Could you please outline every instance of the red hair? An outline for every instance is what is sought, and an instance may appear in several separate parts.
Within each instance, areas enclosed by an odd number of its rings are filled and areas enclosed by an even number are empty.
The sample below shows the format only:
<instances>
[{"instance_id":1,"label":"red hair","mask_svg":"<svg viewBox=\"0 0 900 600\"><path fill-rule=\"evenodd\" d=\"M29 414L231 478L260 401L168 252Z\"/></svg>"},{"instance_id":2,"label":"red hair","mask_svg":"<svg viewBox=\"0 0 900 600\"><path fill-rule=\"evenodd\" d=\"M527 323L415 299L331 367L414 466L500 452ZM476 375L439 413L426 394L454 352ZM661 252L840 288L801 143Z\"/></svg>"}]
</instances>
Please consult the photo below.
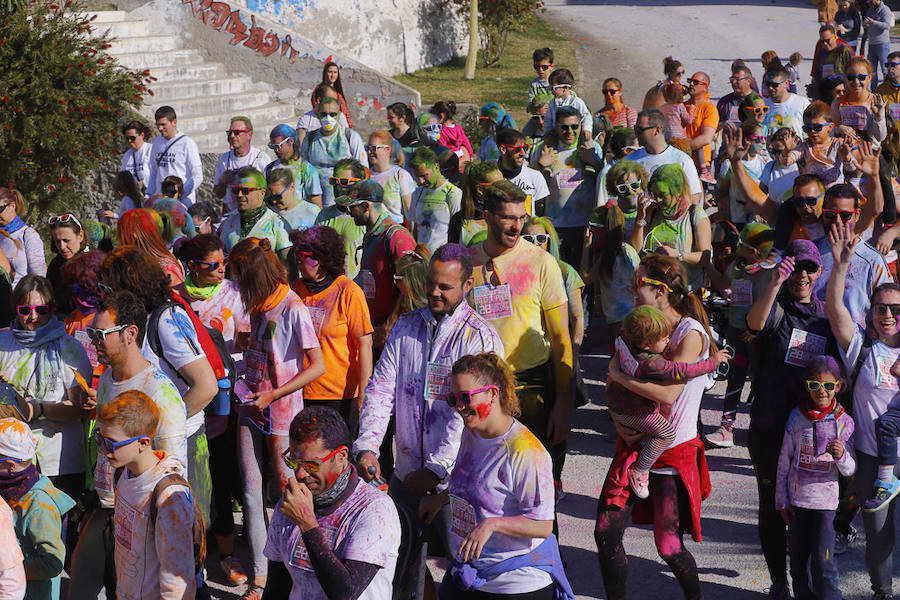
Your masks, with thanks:
<instances>
[{"instance_id":1,"label":"red hair","mask_svg":"<svg viewBox=\"0 0 900 600\"><path fill-rule=\"evenodd\" d=\"M160 228L160 216L152 209L137 208L126 211L118 221L117 232L119 244L123 246L136 246L158 260L161 264L165 262L177 263L176 259L169 250L161 237Z\"/></svg>"}]
</instances>

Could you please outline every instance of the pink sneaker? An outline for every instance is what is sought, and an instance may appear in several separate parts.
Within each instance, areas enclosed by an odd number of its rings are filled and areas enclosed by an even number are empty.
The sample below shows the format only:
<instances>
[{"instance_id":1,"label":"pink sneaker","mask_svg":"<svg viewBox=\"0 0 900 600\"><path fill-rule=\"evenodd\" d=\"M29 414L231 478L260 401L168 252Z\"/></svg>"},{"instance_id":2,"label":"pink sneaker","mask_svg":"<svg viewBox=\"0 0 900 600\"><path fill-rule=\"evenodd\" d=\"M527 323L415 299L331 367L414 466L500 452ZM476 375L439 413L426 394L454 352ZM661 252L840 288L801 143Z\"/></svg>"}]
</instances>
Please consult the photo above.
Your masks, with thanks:
<instances>
[{"instance_id":1,"label":"pink sneaker","mask_svg":"<svg viewBox=\"0 0 900 600\"><path fill-rule=\"evenodd\" d=\"M634 466L630 466L629 469L629 482L633 491L639 498L643 499L648 497L649 493L648 487L649 483L649 472L636 470Z\"/></svg>"},{"instance_id":2,"label":"pink sneaker","mask_svg":"<svg viewBox=\"0 0 900 600\"><path fill-rule=\"evenodd\" d=\"M703 166L699 175L699 179L703 182L713 185L716 184L716 179L712 174L707 166Z\"/></svg>"}]
</instances>

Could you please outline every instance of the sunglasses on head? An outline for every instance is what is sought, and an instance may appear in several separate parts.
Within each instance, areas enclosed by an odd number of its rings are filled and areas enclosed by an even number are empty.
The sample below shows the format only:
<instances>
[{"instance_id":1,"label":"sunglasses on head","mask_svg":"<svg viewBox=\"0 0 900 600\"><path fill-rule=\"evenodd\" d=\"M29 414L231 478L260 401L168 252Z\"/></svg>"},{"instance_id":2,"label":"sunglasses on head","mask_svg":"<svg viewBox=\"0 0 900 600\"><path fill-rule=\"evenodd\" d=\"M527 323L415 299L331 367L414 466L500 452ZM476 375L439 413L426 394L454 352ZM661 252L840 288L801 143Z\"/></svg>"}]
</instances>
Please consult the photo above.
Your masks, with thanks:
<instances>
[{"instance_id":1,"label":"sunglasses on head","mask_svg":"<svg viewBox=\"0 0 900 600\"><path fill-rule=\"evenodd\" d=\"M521 237L525 240L533 244L537 245L541 245L549 242L550 236L544 232L543 234L522 234Z\"/></svg>"},{"instance_id":2,"label":"sunglasses on head","mask_svg":"<svg viewBox=\"0 0 900 600\"><path fill-rule=\"evenodd\" d=\"M898 317L900 314L900 304L895 304L875 303L873 305L873 309L876 315L881 316L885 316L889 311L893 317Z\"/></svg>"},{"instance_id":3,"label":"sunglasses on head","mask_svg":"<svg viewBox=\"0 0 900 600\"><path fill-rule=\"evenodd\" d=\"M528 153L531 145L523 143L518 145L500 144L503 147L508 149L515 153L522 152Z\"/></svg>"},{"instance_id":4,"label":"sunglasses on head","mask_svg":"<svg viewBox=\"0 0 900 600\"><path fill-rule=\"evenodd\" d=\"M556 127L562 131L578 131L582 125L579 124L558 124Z\"/></svg>"},{"instance_id":5,"label":"sunglasses on head","mask_svg":"<svg viewBox=\"0 0 900 600\"><path fill-rule=\"evenodd\" d=\"M548 70L553 66L550 64L534 64L533 66L534 70L539 71L544 71Z\"/></svg>"},{"instance_id":6,"label":"sunglasses on head","mask_svg":"<svg viewBox=\"0 0 900 600\"><path fill-rule=\"evenodd\" d=\"M203 265L212 270L217 270L221 264L223 266L228 266L228 258L226 257L221 261L209 262L196 259L193 259L193 262Z\"/></svg>"},{"instance_id":7,"label":"sunglasses on head","mask_svg":"<svg viewBox=\"0 0 900 600\"><path fill-rule=\"evenodd\" d=\"M283 462L290 470L297 471L302 466L305 471L310 474L319 472L323 464L338 454L341 450L346 448L346 446L340 446L326 456L320 459L303 459L295 457L290 454L290 449L286 450L282 455Z\"/></svg>"},{"instance_id":8,"label":"sunglasses on head","mask_svg":"<svg viewBox=\"0 0 900 600\"><path fill-rule=\"evenodd\" d=\"M816 206L821 198L824 196L824 192L818 196L812 197L793 197L792 201L796 204L805 204L811 207Z\"/></svg>"},{"instance_id":9,"label":"sunglasses on head","mask_svg":"<svg viewBox=\"0 0 900 600\"><path fill-rule=\"evenodd\" d=\"M248 133L251 131L247 129L230 129L225 131L226 135L226 136L230 136L237 135L243 133Z\"/></svg>"},{"instance_id":10,"label":"sunglasses on head","mask_svg":"<svg viewBox=\"0 0 900 600\"><path fill-rule=\"evenodd\" d=\"M290 141L292 142L292 138L291 137L287 137L283 139L281 140L283 141L276 143L271 143L267 144L268 148L273 150L277 150L284 144Z\"/></svg>"},{"instance_id":11,"label":"sunglasses on head","mask_svg":"<svg viewBox=\"0 0 900 600\"><path fill-rule=\"evenodd\" d=\"M358 182L362 179L351 177L329 177L327 182L331 185L349 186Z\"/></svg>"},{"instance_id":12,"label":"sunglasses on head","mask_svg":"<svg viewBox=\"0 0 900 600\"><path fill-rule=\"evenodd\" d=\"M848 82L852 81L856 81L863 82L870 76L867 74L846 74L845 76Z\"/></svg>"},{"instance_id":13,"label":"sunglasses on head","mask_svg":"<svg viewBox=\"0 0 900 600\"><path fill-rule=\"evenodd\" d=\"M636 192L641 189L641 180L638 180L627 183L621 183L616 185L616 189L619 194L627 194L630 192Z\"/></svg>"},{"instance_id":14,"label":"sunglasses on head","mask_svg":"<svg viewBox=\"0 0 900 600\"><path fill-rule=\"evenodd\" d=\"M831 121L826 123L814 124L805 124L802 126L802 130L807 133L814 132L818 132L822 131L826 127L832 125Z\"/></svg>"},{"instance_id":15,"label":"sunglasses on head","mask_svg":"<svg viewBox=\"0 0 900 600\"><path fill-rule=\"evenodd\" d=\"M129 326L127 325L119 325L106 329L99 329L89 326L85 327L85 331L89 338L93 342L104 342L107 335L123 330Z\"/></svg>"},{"instance_id":16,"label":"sunglasses on head","mask_svg":"<svg viewBox=\"0 0 900 600\"><path fill-rule=\"evenodd\" d=\"M260 187L252 187L236 186L232 186L231 190L234 196L243 195L249 195L251 192L264 190L266 188Z\"/></svg>"},{"instance_id":17,"label":"sunglasses on head","mask_svg":"<svg viewBox=\"0 0 900 600\"><path fill-rule=\"evenodd\" d=\"M808 274L814 274L818 272L820 267L814 261L810 260L803 260L796 264L794 268L795 273L800 271L804 272Z\"/></svg>"},{"instance_id":18,"label":"sunglasses on head","mask_svg":"<svg viewBox=\"0 0 900 600\"><path fill-rule=\"evenodd\" d=\"M82 225L75 215L71 213L64 213L57 216L51 216L48 220L48 224L52 226L58 223L63 224L67 223L72 222L77 225L79 229L83 229Z\"/></svg>"},{"instance_id":19,"label":"sunglasses on head","mask_svg":"<svg viewBox=\"0 0 900 600\"><path fill-rule=\"evenodd\" d=\"M17 306L17 313L21 316L29 316L32 312L36 312L39 316L43 316L49 314L50 308L48 304L32 305L21 304Z\"/></svg>"},{"instance_id":20,"label":"sunglasses on head","mask_svg":"<svg viewBox=\"0 0 900 600\"><path fill-rule=\"evenodd\" d=\"M454 407L458 406L465 407L472 405L472 397L477 394L487 391L493 388L499 391L499 387L495 385L488 385L477 389L469 391L463 391L456 393L450 393L445 396L446 401L450 407Z\"/></svg>"},{"instance_id":21,"label":"sunglasses on head","mask_svg":"<svg viewBox=\"0 0 900 600\"><path fill-rule=\"evenodd\" d=\"M98 451L104 454L113 454L120 448L139 440L143 438L149 439L149 436L144 435L117 442L111 440L102 435L98 428L94 433L94 437L98 445Z\"/></svg>"},{"instance_id":22,"label":"sunglasses on head","mask_svg":"<svg viewBox=\"0 0 900 600\"><path fill-rule=\"evenodd\" d=\"M855 211L849 211L834 209L822 209L822 217L831 220L835 220L839 217L844 222L849 222L852 218Z\"/></svg>"},{"instance_id":23,"label":"sunglasses on head","mask_svg":"<svg viewBox=\"0 0 900 600\"><path fill-rule=\"evenodd\" d=\"M838 382L832 381L823 382L815 380L807 380L806 385L807 389L814 392L820 389L824 389L825 391L832 392L837 389Z\"/></svg>"}]
</instances>

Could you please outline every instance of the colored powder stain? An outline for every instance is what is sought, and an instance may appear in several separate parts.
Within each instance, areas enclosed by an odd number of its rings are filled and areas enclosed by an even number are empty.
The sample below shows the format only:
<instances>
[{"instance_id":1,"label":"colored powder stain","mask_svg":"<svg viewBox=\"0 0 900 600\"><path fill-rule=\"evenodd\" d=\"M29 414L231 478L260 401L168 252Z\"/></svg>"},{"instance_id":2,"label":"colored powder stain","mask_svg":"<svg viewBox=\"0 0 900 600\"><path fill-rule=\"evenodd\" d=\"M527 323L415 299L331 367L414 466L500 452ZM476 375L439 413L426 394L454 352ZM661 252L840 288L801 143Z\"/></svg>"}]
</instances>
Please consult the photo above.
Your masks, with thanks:
<instances>
[{"instance_id":1,"label":"colored powder stain","mask_svg":"<svg viewBox=\"0 0 900 600\"><path fill-rule=\"evenodd\" d=\"M532 451L536 451L542 448L541 444L537 438L528 431L524 431L511 440L511 445L513 453L515 454Z\"/></svg>"},{"instance_id":2,"label":"colored powder stain","mask_svg":"<svg viewBox=\"0 0 900 600\"><path fill-rule=\"evenodd\" d=\"M504 283L509 283L512 290L516 295L522 296L527 295L528 291L537 284L538 278L538 274L534 269L532 265L527 263L518 264L508 273L502 273Z\"/></svg>"},{"instance_id":3,"label":"colored powder stain","mask_svg":"<svg viewBox=\"0 0 900 600\"><path fill-rule=\"evenodd\" d=\"M274 339L276 328L277 330L277 323L274 321L269 321L266 327L263 337L264 340L270 340Z\"/></svg>"},{"instance_id":4,"label":"colored powder stain","mask_svg":"<svg viewBox=\"0 0 900 600\"><path fill-rule=\"evenodd\" d=\"M485 420L490 414L492 404L488 403L473 404L472 406L478 415L480 419Z\"/></svg>"}]
</instances>

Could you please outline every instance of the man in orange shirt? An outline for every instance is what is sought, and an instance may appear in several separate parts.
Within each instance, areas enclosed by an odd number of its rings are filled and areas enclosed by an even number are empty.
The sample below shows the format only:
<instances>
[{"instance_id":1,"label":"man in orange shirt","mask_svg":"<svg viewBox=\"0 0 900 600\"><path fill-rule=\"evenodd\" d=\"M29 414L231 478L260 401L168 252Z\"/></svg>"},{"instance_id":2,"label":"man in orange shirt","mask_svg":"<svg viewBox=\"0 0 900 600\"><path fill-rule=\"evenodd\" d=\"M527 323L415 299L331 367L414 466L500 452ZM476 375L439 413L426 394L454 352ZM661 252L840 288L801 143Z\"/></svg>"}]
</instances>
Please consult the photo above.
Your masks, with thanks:
<instances>
[{"instance_id":1,"label":"man in orange shirt","mask_svg":"<svg viewBox=\"0 0 900 600\"><path fill-rule=\"evenodd\" d=\"M691 147L701 181L711 184L715 184L715 179L710 170L711 158L711 144L719 123L719 115L715 105L709 101L709 89L710 78L706 73L698 72L688 79L690 99L686 104L695 106L693 119L690 125L684 129L690 138Z\"/></svg>"}]
</instances>

